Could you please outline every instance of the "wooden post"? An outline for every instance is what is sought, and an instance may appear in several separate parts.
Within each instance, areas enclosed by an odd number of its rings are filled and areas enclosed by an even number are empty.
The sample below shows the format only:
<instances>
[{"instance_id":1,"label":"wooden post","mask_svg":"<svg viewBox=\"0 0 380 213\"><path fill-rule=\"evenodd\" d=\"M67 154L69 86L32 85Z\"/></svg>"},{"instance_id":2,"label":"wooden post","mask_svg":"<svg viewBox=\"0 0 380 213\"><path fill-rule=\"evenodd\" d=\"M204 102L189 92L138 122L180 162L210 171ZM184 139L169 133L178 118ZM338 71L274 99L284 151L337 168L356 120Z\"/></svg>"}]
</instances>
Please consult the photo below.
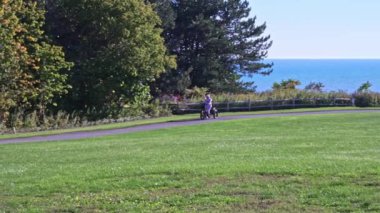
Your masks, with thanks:
<instances>
[{"instance_id":1,"label":"wooden post","mask_svg":"<svg viewBox=\"0 0 380 213\"><path fill-rule=\"evenodd\" d=\"M249 107L248 111L251 111L251 98L249 98L248 109Z\"/></svg>"},{"instance_id":2,"label":"wooden post","mask_svg":"<svg viewBox=\"0 0 380 213\"><path fill-rule=\"evenodd\" d=\"M293 101L292 105L293 103L293 108L297 108L296 107L295 101L296 103L295 99L294 97L292 101Z\"/></svg>"},{"instance_id":3,"label":"wooden post","mask_svg":"<svg viewBox=\"0 0 380 213\"><path fill-rule=\"evenodd\" d=\"M227 112L229 112L230 111L229 100L228 98L227 103Z\"/></svg>"}]
</instances>

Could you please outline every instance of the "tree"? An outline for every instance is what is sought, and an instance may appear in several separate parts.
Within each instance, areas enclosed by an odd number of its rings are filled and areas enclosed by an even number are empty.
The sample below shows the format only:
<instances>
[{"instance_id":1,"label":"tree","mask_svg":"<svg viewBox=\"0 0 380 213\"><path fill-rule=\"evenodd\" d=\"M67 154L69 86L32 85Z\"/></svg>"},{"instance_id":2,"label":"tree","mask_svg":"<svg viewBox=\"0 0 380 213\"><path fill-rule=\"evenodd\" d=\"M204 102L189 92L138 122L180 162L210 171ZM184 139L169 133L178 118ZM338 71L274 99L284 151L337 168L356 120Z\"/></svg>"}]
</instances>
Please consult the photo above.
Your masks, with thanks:
<instances>
[{"instance_id":1,"label":"tree","mask_svg":"<svg viewBox=\"0 0 380 213\"><path fill-rule=\"evenodd\" d=\"M29 0L18 0L10 1L2 0L0 13L1 17L0 45L1 49L0 56L0 73L1 91L0 100L6 103L3 107L2 111L7 111L13 107L33 110L37 109L42 116L47 105L52 103L53 98L65 94L69 87L66 82L66 75L61 73L62 70L68 70L72 64L66 62L62 48L51 44L51 42L44 33L42 29L45 23L43 7L35 1Z\"/></svg>"},{"instance_id":2,"label":"tree","mask_svg":"<svg viewBox=\"0 0 380 213\"><path fill-rule=\"evenodd\" d=\"M357 92L361 93L365 92L369 92L369 91L372 86L372 85L368 80L367 82L362 84L358 89Z\"/></svg>"},{"instance_id":3,"label":"tree","mask_svg":"<svg viewBox=\"0 0 380 213\"><path fill-rule=\"evenodd\" d=\"M47 5L48 11L47 15L49 24L47 30L55 37L55 41L64 47L69 59L76 63L70 78L73 89L68 97L69 105L75 109L108 109L112 108L119 109L126 104L145 103L150 99L149 83L153 82L162 72L169 68L175 67L174 57L168 55L164 44L164 40L160 35L162 31L159 27L160 20L151 7L138 0L49 0Z\"/></svg>"},{"instance_id":4,"label":"tree","mask_svg":"<svg viewBox=\"0 0 380 213\"><path fill-rule=\"evenodd\" d=\"M267 26L264 24L256 26L256 18L249 18L250 9L248 1L234 0L201 0L197 1L183 0L181 1L173 1L172 6L176 14L175 25L174 29L170 30L165 34L169 50L177 56L177 60L178 68L172 70L161 77L159 86L163 91L172 92L177 91L182 92L185 88L197 86L210 88L212 92L225 91L234 91L243 89L250 84L241 83L241 76L246 75L251 76L255 74L270 74L272 65L262 61L267 55L267 51L270 47L272 43L269 36L262 36Z\"/></svg>"},{"instance_id":5,"label":"tree","mask_svg":"<svg viewBox=\"0 0 380 213\"><path fill-rule=\"evenodd\" d=\"M161 19L161 23L160 25L163 30L164 36L167 31L168 30L173 29L175 26L175 21L176 15L174 10L172 6L172 0L146 0L144 1L148 4L152 4L154 10L160 18Z\"/></svg>"},{"instance_id":6,"label":"tree","mask_svg":"<svg viewBox=\"0 0 380 213\"><path fill-rule=\"evenodd\" d=\"M324 87L323 83L319 82L312 82L308 84L305 88L305 90L310 91L318 92L322 92L322 91L325 86Z\"/></svg>"},{"instance_id":7,"label":"tree","mask_svg":"<svg viewBox=\"0 0 380 213\"><path fill-rule=\"evenodd\" d=\"M297 80L291 79L287 79L289 80L282 80L281 83L279 83L275 82L272 87L273 90L284 90L282 89L289 90L295 90L297 85L298 86L301 85L301 82Z\"/></svg>"},{"instance_id":8,"label":"tree","mask_svg":"<svg viewBox=\"0 0 380 213\"><path fill-rule=\"evenodd\" d=\"M190 79L178 74L171 68L162 73L157 81L151 83L151 93L155 96L159 96L164 94L161 93L177 93L174 91L185 91L190 84ZM145 0L146 3L152 4L153 8L160 18L161 22L160 26L163 30L162 35L165 40L166 47L170 50L171 37L171 33L175 28L175 21L177 17L176 11L174 9L173 4L173 0Z\"/></svg>"},{"instance_id":9,"label":"tree","mask_svg":"<svg viewBox=\"0 0 380 213\"><path fill-rule=\"evenodd\" d=\"M11 4L11 3L7 1L1 0L0 3L0 110L1 114L0 118L5 116L4 114L12 107L16 106L17 93L21 91L26 91L23 89L18 90L17 85L18 79L22 78L21 77L20 66L18 62L20 57L17 56L21 53L18 48L14 48L18 45L14 38L17 33L21 28L20 24L15 12L17 6L15 3Z\"/></svg>"}]
</instances>

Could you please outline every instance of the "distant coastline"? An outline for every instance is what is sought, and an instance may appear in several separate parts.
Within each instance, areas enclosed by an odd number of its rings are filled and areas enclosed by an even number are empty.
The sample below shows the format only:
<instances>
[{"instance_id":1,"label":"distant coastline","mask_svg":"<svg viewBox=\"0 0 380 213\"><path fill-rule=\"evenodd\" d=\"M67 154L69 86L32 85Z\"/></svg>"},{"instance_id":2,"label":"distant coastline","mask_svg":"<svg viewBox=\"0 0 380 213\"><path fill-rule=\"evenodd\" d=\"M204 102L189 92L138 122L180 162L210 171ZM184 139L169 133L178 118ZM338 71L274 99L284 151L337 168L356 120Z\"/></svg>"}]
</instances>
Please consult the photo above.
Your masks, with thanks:
<instances>
[{"instance_id":1,"label":"distant coastline","mask_svg":"<svg viewBox=\"0 0 380 213\"><path fill-rule=\"evenodd\" d=\"M254 80L257 87L257 91L263 91L271 89L274 82L280 82L281 80L294 79L301 81L302 85L297 88L301 89L311 82L322 82L325 86L324 91L336 91L341 90L347 92L353 92L363 83L367 81L371 82L372 84L371 90L379 92L380 90L380 59L330 59L308 59L267 59L266 62L274 62L273 73L268 76L255 75L251 78L245 76L242 81L247 81Z\"/></svg>"}]
</instances>

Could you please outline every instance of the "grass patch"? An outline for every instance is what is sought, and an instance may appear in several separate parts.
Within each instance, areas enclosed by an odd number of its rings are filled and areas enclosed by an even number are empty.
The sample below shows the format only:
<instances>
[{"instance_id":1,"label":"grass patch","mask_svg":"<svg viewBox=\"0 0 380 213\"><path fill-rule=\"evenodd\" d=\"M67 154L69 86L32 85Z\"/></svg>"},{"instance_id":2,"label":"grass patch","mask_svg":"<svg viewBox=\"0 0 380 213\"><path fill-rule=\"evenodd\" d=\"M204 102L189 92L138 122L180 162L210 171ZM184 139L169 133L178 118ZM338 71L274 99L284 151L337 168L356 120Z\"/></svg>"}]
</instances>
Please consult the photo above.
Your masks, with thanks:
<instances>
[{"instance_id":1,"label":"grass patch","mask_svg":"<svg viewBox=\"0 0 380 213\"><path fill-rule=\"evenodd\" d=\"M23 211L34 212L46 211L50 212L143 211L175 212L180 211L213 211L238 212L243 211L274 212L376 212L380 211L380 136L377 132L380 128L380 113L362 113L358 114L322 115L241 120L212 123L200 125L73 141L0 145L0 210L7 212Z\"/></svg>"},{"instance_id":2,"label":"grass patch","mask_svg":"<svg viewBox=\"0 0 380 213\"><path fill-rule=\"evenodd\" d=\"M0 139L5 139L25 137L42 136L74 132L85 131L92 131L114 129L131 127L135 126L152 124L168 122L196 119L199 119L199 114L188 114L186 115L176 115L167 117L139 120L120 123L115 123L84 127L77 128L61 129L45 131L33 132L20 133L14 134L0 134ZM380 108L368 108L346 107L329 107L327 108L312 108L300 109L280 110L262 111L240 112L231 112L221 113L221 116L238 115L259 114L276 113L299 112L316 111L339 110L348 110L371 109L380 109Z\"/></svg>"}]
</instances>

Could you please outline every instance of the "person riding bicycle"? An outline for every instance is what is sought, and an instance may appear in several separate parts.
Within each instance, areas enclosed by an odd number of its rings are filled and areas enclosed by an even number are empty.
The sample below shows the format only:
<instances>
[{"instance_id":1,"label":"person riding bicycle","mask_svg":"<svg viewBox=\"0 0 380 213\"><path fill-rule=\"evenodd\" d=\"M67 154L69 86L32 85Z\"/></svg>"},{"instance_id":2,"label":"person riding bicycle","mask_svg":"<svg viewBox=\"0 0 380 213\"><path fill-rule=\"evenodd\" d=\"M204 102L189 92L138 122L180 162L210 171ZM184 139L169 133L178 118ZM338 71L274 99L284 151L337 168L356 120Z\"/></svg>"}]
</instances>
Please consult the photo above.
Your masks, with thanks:
<instances>
[{"instance_id":1,"label":"person riding bicycle","mask_svg":"<svg viewBox=\"0 0 380 213\"><path fill-rule=\"evenodd\" d=\"M208 92L205 96L204 104L204 108L206 112L208 119L210 116L210 112L212 108L212 99L209 93Z\"/></svg>"}]
</instances>

